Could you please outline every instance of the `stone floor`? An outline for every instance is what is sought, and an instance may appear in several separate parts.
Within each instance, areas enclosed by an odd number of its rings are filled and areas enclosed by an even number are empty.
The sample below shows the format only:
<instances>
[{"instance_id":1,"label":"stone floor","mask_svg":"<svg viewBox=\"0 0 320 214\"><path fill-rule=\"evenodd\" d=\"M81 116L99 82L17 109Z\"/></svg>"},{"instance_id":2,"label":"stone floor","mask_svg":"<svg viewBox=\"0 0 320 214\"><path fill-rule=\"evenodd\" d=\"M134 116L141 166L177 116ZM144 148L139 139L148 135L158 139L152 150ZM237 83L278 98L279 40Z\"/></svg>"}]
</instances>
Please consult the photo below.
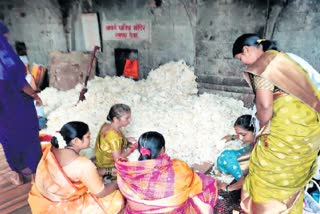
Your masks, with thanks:
<instances>
[{"instance_id":1,"label":"stone floor","mask_svg":"<svg viewBox=\"0 0 320 214\"><path fill-rule=\"evenodd\" d=\"M31 211L27 201L28 193L31 187L31 185L29 181L22 185L18 186L12 185L5 177L7 171L8 173L8 166L6 162L2 148L0 143L0 213L17 214L31 214ZM236 191L228 193L220 190L219 193L219 200L214 210L214 213L219 214L228 214L241 213L239 205L240 191ZM212 164L210 163L204 163L200 165L198 164L191 166L195 169L200 172L205 172L210 171Z\"/></svg>"},{"instance_id":2,"label":"stone floor","mask_svg":"<svg viewBox=\"0 0 320 214\"><path fill-rule=\"evenodd\" d=\"M7 214L31 214L31 211L27 201L28 193L31 187L30 181L26 181L26 183L22 185L16 186L11 184L5 177L9 170L7 163L5 159L1 144L0 145L0 213Z\"/></svg>"},{"instance_id":3,"label":"stone floor","mask_svg":"<svg viewBox=\"0 0 320 214\"><path fill-rule=\"evenodd\" d=\"M214 214L242 214L243 212L241 211L240 204L240 200L241 190L229 192L226 192L220 189L218 193L219 195L218 201L214 209ZM197 164L193 164L192 168L200 172L204 173L208 175L210 174L209 172L211 171L213 166L212 163L202 163L201 165Z\"/></svg>"}]
</instances>

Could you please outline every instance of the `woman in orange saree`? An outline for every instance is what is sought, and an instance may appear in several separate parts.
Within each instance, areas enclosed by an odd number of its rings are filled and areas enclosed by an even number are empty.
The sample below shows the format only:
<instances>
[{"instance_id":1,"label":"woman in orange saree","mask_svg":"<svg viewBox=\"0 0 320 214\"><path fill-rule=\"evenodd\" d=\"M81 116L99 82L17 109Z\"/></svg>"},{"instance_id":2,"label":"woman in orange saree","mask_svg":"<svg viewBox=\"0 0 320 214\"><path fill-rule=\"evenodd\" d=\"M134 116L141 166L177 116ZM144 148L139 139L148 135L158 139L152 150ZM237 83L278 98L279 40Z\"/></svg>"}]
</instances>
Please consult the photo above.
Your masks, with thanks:
<instances>
[{"instance_id":1,"label":"woman in orange saree","mask_svg":"<svg viewBox=\"0 0 320 214\"><path fill-rule=\"evenodd\" d=\"M127 162L119 160L115 163L118 173L117 177L119 188L122 193L127 200L127 204L125 212L129 214L140 213L193 213L213 213L213 208L217 201L217 183L213 178L200 174L196 173L184 162L180 160L170 158L165 152L165 141L162 135L157 132L146 132L138 139L140 155L139 161L133 161Z\"/></svg>"},{"instance_id":2,"label":"woman in orange saree","mask_svg":"<svg viewBox=\"0 0 320 214\"><path fill-rule=\"evenodd\" d=\"M52 146L46 147L37 169L35 181L29 194L28 201L31 207L32 213L108 213L112 214L120 212L124 205L124 200L121 194L117 189L117 183L113 182L107 185L104 184L94 164L88 159L78 155L80 150L88 147L90 142L90 133L87 124L80 122L69 122L62 127L59 133L52 137L51 142Z\"/></svg>"}]
</instances>

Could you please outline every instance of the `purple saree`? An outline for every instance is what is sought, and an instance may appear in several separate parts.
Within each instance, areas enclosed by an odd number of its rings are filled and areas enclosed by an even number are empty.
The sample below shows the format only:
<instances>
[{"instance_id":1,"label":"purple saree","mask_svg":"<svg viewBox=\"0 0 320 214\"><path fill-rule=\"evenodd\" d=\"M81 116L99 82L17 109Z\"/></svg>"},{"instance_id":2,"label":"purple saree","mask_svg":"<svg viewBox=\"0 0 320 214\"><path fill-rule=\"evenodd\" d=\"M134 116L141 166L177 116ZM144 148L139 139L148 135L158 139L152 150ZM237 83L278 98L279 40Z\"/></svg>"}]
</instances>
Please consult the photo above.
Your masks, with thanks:
<instances>
[{"instance_id":1,"label":"purple saree","mask_svg":"<svg viewBox=\"0 0 320 214\"><path fill-rule=\"evenodd\" d=\"M36 113L32 98L23 92L23 88L27 83L25 79L25 67L23 63L15 53L13 49L1 32L0 37L0 142L3 147L7 161L12 170L26 174L35 173L37 165L42 155L40 145L38 133L39 127Z\"/></svg>"}]
</instances>

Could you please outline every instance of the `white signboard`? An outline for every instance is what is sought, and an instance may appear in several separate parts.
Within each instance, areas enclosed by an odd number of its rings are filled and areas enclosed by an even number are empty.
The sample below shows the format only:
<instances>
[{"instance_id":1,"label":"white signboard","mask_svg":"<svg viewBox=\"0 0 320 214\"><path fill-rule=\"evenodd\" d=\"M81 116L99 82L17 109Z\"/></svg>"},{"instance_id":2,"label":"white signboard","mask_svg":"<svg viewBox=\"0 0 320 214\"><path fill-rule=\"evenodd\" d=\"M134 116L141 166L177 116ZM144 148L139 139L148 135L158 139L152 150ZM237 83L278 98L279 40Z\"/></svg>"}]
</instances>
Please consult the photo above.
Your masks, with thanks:
<instances>
[{"instance_id":1,"label":"white signboard","mask_svg":"<svg viewBox=\"0 0 320 214\"><path fill-rule=\"evenodd\" d=\"M150 21L105 21L103 25L103 30L102 28L103 36L103 40L122 40L151 41L151 26Z\"/></svg>"},{"instance_id":2,"label":"white signboard","mask_svg":"<svg viewBox=\"0 0 320 214\"><path fill-rule=\"evenodd\" d=\"M90 51L92 51L95 45L101 47L100 41L99 28L98 22L97 15L96 13L83 13L85 14L81 14L81 20L83 32L84 40L85 50Z\"/></svg>"}]
</instances>

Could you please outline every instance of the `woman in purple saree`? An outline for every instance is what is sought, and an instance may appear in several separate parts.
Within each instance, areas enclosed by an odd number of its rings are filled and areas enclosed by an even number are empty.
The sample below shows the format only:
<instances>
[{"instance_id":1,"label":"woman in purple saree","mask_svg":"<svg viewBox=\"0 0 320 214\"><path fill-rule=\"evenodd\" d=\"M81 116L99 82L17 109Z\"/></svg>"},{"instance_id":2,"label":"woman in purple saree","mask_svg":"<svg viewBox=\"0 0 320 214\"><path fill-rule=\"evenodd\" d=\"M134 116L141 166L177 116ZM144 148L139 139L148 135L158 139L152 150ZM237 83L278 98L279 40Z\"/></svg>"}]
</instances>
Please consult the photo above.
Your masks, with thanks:
<instances>
[{"instance_id":1,"label":"woman in purple saree","mask_svg":"<svg viewBox=\"0 0 320 214\"><path fill-rule=\"evenodd\" d=\"M12 183L21 184L21 175L31 175L35 173L37 165L42 155L40 145L38 133L39 127L35 108L32 100L36 100L37 104L43 103L37 94L25 80L26 71L24 65L7 40L8 29L4 24L0 22L0 106L0 142L2 145L6 159L10 167L13 171L10 179Z\"/></svg>"}]
</instances>

